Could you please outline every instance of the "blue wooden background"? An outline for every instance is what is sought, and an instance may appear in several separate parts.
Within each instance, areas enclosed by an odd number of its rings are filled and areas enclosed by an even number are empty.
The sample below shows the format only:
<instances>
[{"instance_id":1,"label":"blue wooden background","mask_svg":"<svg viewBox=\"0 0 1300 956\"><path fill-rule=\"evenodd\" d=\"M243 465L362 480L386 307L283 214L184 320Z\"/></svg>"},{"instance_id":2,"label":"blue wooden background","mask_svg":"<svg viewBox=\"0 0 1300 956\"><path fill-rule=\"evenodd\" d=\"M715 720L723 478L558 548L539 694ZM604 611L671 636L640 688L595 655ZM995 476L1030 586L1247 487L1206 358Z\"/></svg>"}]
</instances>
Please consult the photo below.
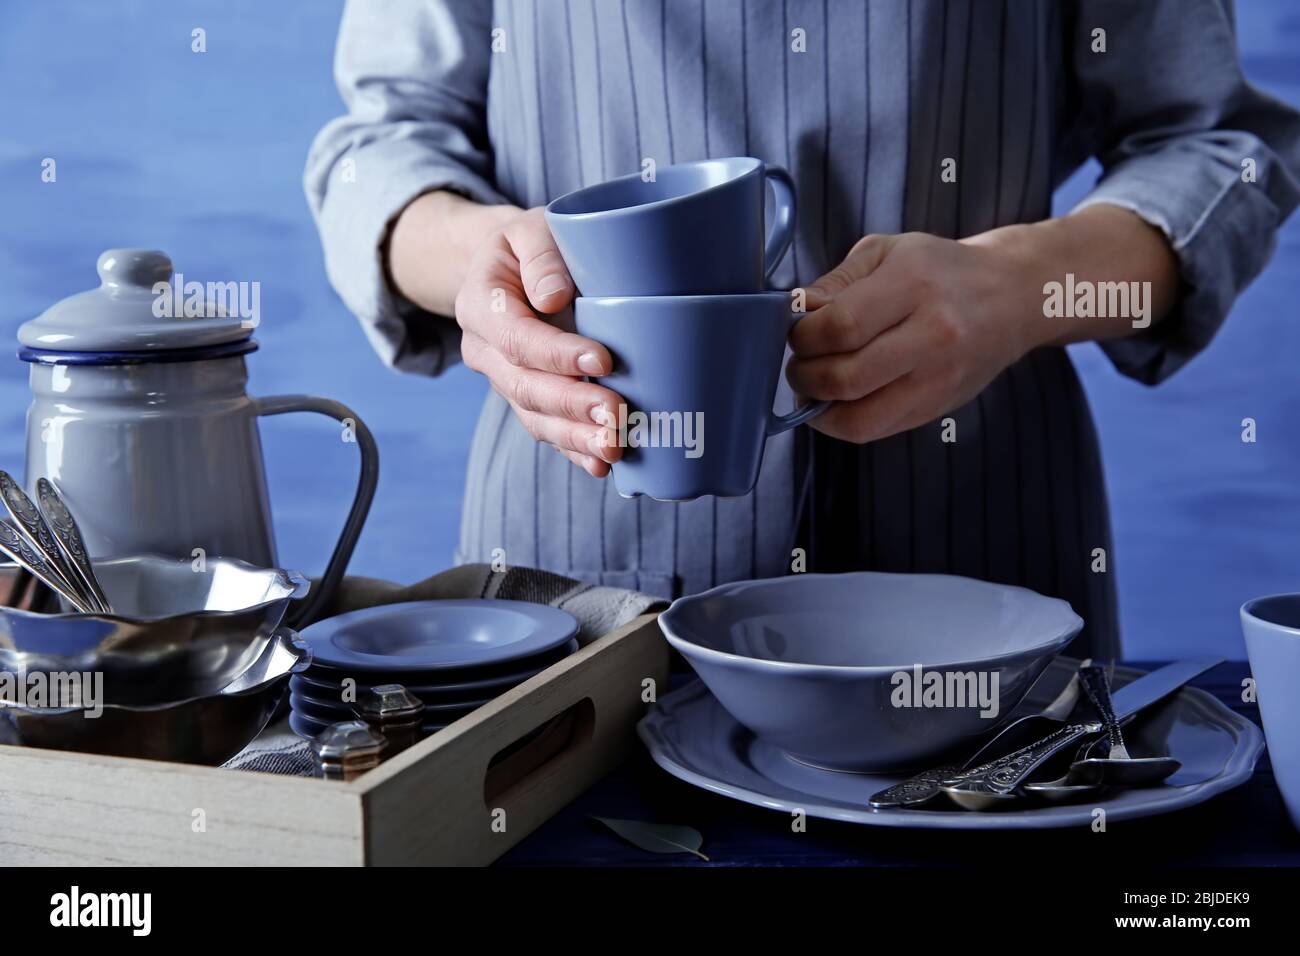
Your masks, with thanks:
<instances>
[{"instance_id":1,"label":"blue wooden background","mask_svg":"<svg viewBox=\"0 0 1300 956\"><path fill-rule=\"evenodd\" d=\"M458 526L465 454L485 383L461 367L435 381L397 375L382 367L327 283L299 179L308 142L321 124L341 110L330 74L339 0L38 0L0 0L0 333L7 337L54 300L94 284L94 260L106 247L139 245L165 249L188 278L262 282L261 350L250 361L256 393L317 392L351 404L378 434L383 462L379 495L352 567L358 572L408 581L449 564ZM1243 657L1235 610L1247 596L1300 588L1300 396L1293 384L1300 340L1300 219L1284 230L1273 266L1244 296L1212 349L1160 389L1148 390L1117 377L1091 346L1075 351L1100 425L1112 498L1118 575L1128 657L1157 658L1210 650ZM269 421L263 426L283 564L318 573L345 511L355 472L355 447L340 443L333 425L304 416ZM1290 102L1300 101L1300 7L1291 0L1238 0L1245 71L1252 80ZM0 467L21 472L27 392L25 366L0 359ZM1097 170L1089 168L1061 191L1062 206L1081 193ZM1239 423L1248 416L1258 420L1259 442L1242 444ZM197 26L207 31L207 53L191 53L189 32ZM41 183L41 160L57 159L58 183Z\"/></svg>"}]
</instances>

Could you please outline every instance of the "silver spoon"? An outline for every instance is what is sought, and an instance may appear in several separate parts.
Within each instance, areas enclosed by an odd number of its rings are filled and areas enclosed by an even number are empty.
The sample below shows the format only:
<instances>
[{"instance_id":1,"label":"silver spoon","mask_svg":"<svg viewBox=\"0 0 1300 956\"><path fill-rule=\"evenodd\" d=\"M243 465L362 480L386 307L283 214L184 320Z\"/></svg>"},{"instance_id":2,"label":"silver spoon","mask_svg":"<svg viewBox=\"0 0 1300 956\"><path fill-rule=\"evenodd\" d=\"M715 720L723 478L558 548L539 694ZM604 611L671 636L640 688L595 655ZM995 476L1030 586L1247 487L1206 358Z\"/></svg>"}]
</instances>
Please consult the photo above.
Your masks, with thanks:
<instances>
[{"instance_id":1,"label":"silver spoon","mask_svg":"<svg viewBox=\"0 0 1300 956\"><path fill-rule=\"evenodd\" d=\"M1114 721L1115 714L1110 699L1109 684L1106 672L1098 667L1099 673L1081 674L1085 690L1106 723L1107 734L1082 745L1066 773L1057 779L1024 783L1021 788L1025 793L1050 802L1075 801L1103 790L1106 785L1132 787L1154 784L1168 777L1182 765L1172 758L1133 758L1129 756L1122 736L1122 722ZM1108 759L1092 756L1096 752L1109 744L1111 756L1116 754L1114 736L1119 738L1119 749L1125 756ZM1103 768L1126 761L1125 774ZM1125 778L1130 782L1121 782L1119 778Z\"/></svg>"},{"instance_id":2,"label":"silver spoon","mask_svg":"<svg viewBox=\"0 0 1300 956\"><path fill-rule=\"evenodd\" d=\"M69 588L77 592L82 598L81 603L94 610L100 609L93 593L86 587L79 574L66 557L40 511L18 484L7 472L0 470L0 501L20 533L24 535L30 544L39 551L51 569L59 575Z\"/></svg>"},{"instance_id":3,"label":"silver spoon","mask_svg":"<svg viewBox=\"0 0 1300 956\"><path fill-rule=\"evenodd\" d=\"M1063 802L1074 800L1102 791L1105 787L1103 783L1090 782L1086 776L1082 776L1074 769L1076 765L1087 766L1096 760L1092 755L1108 744L1108 738L1104 735L1088 741L1080 746L1070 766L1062 776L1053 780L1031 781L1022 784L1021 791L1050 802ZM1120 721L1121 727L1130 722L1132 718Z\"/></svg>"},{"instance_id":4,"label":"silver spoon","mask_svg":"<svg viewBox=\"0 0 1300 956\"><path fill-rule=\"evenodd\" d=\"M1022 783L1047 761L1066 748L1102 731L1103 725L1098 721L1067 724L1035 743L961 775L943 784L940 790L962 809L981 812L1008 808L1024 798L1018 792Z\"/></svg>"},{"instance_id":5,"label":"silver spoon","mask_svg":"<svg viewBox=\"0 0 1300 956\"><path fill-rule=\"evenodd\" d=\"M0 550L12 560L24 567L47 586L66 599L78 610L87 613L95 613L79 590L74 590L47 562L38 549L34 548L29 540L6 521L0 520Z\"/></svg>"},{"instance_id":6,"label":"silver spoon","mask_svg":"<svg viewBox=\"0 0 1300 956\"><path fill-rule=\"evenodd\" d=\"M1044 781L1032 781L1022 784L1020 789L1027 794L1051 802L1065 802L1078 800L1084 797L1101 791L1103 787L1097 784L1072 782L1071 772L1067 769L1066 774L1054 780ZM1075 762L1087 759L1094 748L1102 738L1098 738L1082 744L1075 755Z\"/></svg>"},{"instance_id":7,"label":"silver spoon","mask_svg":"<svg viewBox=\"0 0 1300 956\"><path fill-rule=\"evenodd\" d=\"M104 613L112 613L111 602L96 578L81 532L66 503L50 481L43 477L37 480L37 494L40 506L67 561L81 578L84 588Z\"/></svg>"},{"instance_id":8,"label":"silver spoon","mask_svg":"<svg viewBox=\"0 0 1300 956\"><path fill-rule=\"evenodd\" d=\"M1075 707L1081 689L1077 670L1052 701L1041 712L1012 719L974 754L963 763L942 765L922 772L872 795L868 804L877 809L919 806L939 797L944 782L957 776L964 770L984 765L999 755L1015 751L1063 726L1065 719ZM1082 662L1080 667L1091 663L1089 659Z\"/></svg>"},{"instance_id":9,"label":"silver spoon","mask_svg":"<svg viewBox=\"0 0 1300 956\"><path fill-rule=\"evenodd\" d=\"M1125 744L1120 724L1115 714L1106 673L1102 667L1091 666L1080 670L1081 684L1104 722L1106 735L1103 739L1109 747L1108 757L1087 757L1072 763L1069 774L1071 783L1134 788L1152 785L1163 781L1181 768L1181 763L1170 756L1137 758L1130 756Z\"/></svg>"}]
</instances>

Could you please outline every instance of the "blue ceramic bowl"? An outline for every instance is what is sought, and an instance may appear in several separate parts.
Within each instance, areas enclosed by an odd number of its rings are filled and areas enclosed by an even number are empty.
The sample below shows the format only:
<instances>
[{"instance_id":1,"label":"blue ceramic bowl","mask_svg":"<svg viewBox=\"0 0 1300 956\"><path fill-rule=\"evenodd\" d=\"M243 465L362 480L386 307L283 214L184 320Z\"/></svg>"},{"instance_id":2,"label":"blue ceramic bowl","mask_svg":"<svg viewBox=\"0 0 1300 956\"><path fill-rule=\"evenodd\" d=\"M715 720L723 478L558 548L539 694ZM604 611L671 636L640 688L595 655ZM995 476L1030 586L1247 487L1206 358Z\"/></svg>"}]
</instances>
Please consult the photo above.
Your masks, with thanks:
<instances>
[{"instance_id":1,"label":"blue ceramic bowl","mask_svg":"<svg viewBox=\"0 0 1300 956\"><path fill-rule=\"evenodd\" d=\"M1025 589L952 576L865 572L835 575L800 574L781 578L728 584L676 601L658 620L667 639L686 658L725 709L742 724L795 759L827 769L858 771L908 770L930 765L936 757L997 727L1010 714L1048 663L1082 629L1083 621L1066 603Z\"/></svg>"},{"instance_id":2,"label":"blue ceramic bowl","mask_svg":"<svg viewBox=\"0 0 1300 956\"><path fill-rule=\"evenodd\" d=\"M1296 694L1300 681L1300 594L1280 594L1251 600L1241 607L1240 616L1252 674L1256 682L1257 696L1273 771L1293 824L1300 830L1300 697Z\"/></svg>"}]
</instances>

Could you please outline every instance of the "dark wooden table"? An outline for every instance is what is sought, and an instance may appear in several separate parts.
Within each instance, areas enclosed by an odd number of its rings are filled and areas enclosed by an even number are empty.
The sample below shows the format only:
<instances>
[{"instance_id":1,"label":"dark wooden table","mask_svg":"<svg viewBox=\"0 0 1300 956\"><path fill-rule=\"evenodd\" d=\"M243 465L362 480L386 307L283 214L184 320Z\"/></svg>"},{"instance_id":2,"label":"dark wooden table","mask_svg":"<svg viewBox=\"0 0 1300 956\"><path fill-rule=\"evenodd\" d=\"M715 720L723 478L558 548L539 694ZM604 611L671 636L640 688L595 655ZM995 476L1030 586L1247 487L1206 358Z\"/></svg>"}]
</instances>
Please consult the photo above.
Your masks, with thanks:
<instances>
[{"instance_id":1,"label":"dark wooden table","mask_svg":"<svg viewBox=\"0 0 1300 956\"><path fill-rule=\"evenodd\" d=\"M878 828L810 818L805 833L792 833L788 815L731 800L679 781L655 765L641 750L504 856L498 865L681 866L856 866L889 867L983 865L1018 854L1036 856L1069 852L1083 862L1153 866L1300 866L1300 834L1290 825L1265 752L1250 782L1198 806L1160 816L1111 823L1104 834L1083 827L1058 830L982 832ZM592 815L688 825L702 832L709 864L688 855L649 854L627 844L591 820ZM1226 663L1194 682L1255 723L1260 722L1257 706L1241 703L1241 680L1248 674L1245 663ZM1133 662L1146 671L1159 663Z\"/></svg>"}]
</instances>

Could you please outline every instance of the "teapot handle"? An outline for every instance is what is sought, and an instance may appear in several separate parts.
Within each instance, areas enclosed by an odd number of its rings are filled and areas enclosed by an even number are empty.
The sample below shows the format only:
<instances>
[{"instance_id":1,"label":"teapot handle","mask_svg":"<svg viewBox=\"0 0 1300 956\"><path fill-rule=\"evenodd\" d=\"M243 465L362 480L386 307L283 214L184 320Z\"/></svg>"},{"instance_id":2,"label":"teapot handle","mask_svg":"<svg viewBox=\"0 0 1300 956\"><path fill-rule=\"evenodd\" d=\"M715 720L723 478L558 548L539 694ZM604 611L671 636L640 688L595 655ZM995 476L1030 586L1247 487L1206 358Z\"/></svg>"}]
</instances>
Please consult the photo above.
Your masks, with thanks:
<instances>
[{"instance_id":1,"label":"teapot handle","mask_svg":"<svg viewBox=\"0 0 1300 956\"><path fill-rule=\"evenodd\" d=\"M298 630L315 620L337 588L344 574L372 502L377 486L379 466L377 446L369 429L351 409L337 401L308 395L284 395L252 399L257 416L269 416L297 412L315 412L334 419L351 428L361 454L361 466L357 490L343 528L322 578L301 604L291 610L286 618L286 624Z\"/></svg>"}]
</instances>

